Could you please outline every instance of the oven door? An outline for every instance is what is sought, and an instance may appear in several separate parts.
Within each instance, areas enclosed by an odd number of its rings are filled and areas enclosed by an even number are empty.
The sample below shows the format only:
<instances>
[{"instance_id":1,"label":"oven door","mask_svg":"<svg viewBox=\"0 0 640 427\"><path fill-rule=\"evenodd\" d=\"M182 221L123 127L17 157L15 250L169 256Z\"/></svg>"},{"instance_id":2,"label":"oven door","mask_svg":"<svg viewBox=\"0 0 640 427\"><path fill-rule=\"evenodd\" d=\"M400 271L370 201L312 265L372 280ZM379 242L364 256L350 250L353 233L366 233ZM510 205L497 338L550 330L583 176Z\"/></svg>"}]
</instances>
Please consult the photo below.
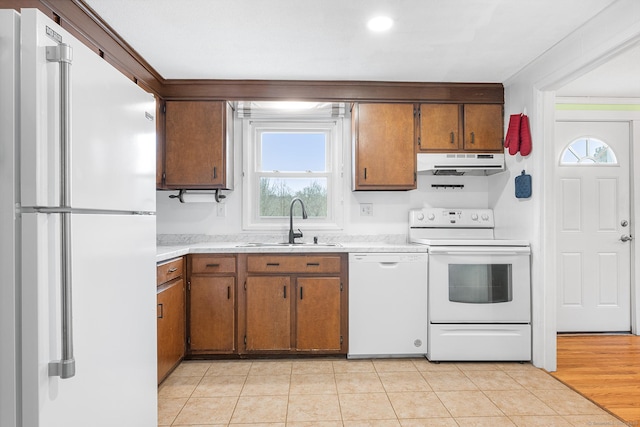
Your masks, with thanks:
<instances>
[{"instance_id":1,"label":"oven door","mask_svg":"<svg viewBox=\"0 0 640 427\"><path fill-rule=\"evenodd\" d=\"M530 323L530 247L496 247L446 246L436 247L432 246L429 250L429 319L431 323Z\"/></svg>"}]
</instances>

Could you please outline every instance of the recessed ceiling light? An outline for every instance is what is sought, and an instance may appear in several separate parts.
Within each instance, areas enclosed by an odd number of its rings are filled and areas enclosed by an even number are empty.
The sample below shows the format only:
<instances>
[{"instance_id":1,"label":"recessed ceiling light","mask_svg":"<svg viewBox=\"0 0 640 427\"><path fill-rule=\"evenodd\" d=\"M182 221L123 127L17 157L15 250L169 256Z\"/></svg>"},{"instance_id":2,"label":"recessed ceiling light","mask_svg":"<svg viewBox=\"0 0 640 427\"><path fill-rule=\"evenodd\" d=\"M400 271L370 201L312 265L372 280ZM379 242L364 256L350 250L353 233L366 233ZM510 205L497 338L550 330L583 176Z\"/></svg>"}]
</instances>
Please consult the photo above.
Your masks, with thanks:
<instances>
[{"instance_id":1,"label":"recessed ceiling light","mask_svg":"<svg viewBox=\"0 0 640 427\"><path fill-rule=\"evenodd\" d=\"M393 20L386 16L379 16L375 17L368 21L367 26L371 31L380 32L390 29L393 24Z\"/></svg>"}]
</instances>

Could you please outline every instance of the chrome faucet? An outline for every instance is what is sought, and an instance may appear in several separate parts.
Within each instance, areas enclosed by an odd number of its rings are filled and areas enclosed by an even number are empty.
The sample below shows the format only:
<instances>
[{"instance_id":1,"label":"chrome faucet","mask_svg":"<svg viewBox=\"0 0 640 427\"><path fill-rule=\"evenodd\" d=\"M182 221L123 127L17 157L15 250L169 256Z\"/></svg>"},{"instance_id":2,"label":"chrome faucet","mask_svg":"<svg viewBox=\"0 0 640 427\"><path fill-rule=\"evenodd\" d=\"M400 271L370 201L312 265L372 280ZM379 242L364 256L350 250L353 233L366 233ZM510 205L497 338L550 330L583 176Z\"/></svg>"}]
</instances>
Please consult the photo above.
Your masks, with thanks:
<instances>
[{"instance_id":1,"label":"chrome faucet","mask_svg":"<svg viewBox=\"0 0 640 427\"><path fill-rule=\"evenodd\" d=\"M290 207L290 217L289 240L289 244L294 244L296 238L303 237L303 234L299 228L297 233L293 231L293 208L296 201L300 202L302 210L302 218L307 220L307 213L303 201L299 198L295 197L291 202Z\"/></svg>"}]
</instances>

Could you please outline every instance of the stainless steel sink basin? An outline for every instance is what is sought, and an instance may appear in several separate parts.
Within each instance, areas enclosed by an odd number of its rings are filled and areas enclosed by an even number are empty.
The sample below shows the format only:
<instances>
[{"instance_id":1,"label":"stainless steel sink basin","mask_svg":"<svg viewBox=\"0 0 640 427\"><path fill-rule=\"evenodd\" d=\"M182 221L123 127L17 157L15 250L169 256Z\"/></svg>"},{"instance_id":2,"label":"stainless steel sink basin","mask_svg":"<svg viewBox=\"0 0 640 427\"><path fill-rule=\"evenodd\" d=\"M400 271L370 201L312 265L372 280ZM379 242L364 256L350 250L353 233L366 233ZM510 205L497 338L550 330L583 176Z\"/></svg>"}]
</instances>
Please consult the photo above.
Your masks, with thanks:
<instances>
[{"instance_id":1,"label":"stainless steel sink basin","mask_svg":"<svg viewBox=\"0 0 640 427\"><path fill-rule=\"evenodd\" d=\"M260 242L250 242L236 245L236 247L338 247L342 246L338 243L305 243L301 242L292 244L287 242L276 243Z\"/></svg>"}]
</instances>

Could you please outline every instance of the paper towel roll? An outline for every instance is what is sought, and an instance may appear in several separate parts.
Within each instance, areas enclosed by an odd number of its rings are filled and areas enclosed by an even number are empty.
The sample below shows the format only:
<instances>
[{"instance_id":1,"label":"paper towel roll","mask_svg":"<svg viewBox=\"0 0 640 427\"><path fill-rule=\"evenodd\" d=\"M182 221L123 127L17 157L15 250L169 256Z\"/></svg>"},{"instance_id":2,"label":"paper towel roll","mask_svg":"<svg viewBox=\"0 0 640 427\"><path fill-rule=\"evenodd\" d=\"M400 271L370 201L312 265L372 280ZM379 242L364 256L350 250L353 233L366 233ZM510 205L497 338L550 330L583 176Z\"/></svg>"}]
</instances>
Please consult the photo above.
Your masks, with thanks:
<instances>
[{"instance_id":1,"label":"paper towel roll","mask_svg":"<svg viewBox=\"0 0 640 427\"><path fill-rule=\"evenodd\" d=\"M215 203L215 194L210 192L193 192L189 191L182 194L182 201L185 203Z\"/></svg>"},{"instance_id":2,"label":"paper towel roll","mask_svg":"<svg viewBox=\"0 0 640 427\"><path fill-rule=\"evenodd\" d=\"M216 195L210 191L206 191L190 190L187 193L187 190L180 190L177 194L173 194L168 197L171 199L178 199L182 203L216 203Z\"/></svg>"}]
</instances>

